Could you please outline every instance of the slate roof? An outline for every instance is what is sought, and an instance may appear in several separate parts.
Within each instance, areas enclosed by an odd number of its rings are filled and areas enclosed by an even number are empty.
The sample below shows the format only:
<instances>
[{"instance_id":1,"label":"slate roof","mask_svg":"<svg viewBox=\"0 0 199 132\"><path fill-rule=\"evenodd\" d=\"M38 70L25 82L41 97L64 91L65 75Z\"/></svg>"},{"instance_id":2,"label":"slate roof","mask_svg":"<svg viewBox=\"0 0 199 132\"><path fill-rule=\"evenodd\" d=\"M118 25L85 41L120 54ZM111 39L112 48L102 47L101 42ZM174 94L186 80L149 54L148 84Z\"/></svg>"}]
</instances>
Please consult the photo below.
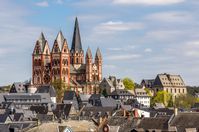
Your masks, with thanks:
<instances>
[{"instance_id":1,"label":"slate roof","mask_svg":"<svg viewBox=\"0 0 199 132\"><path fill-rule=\"evenodd\" d=\"M109 113L107 113L108 111L111 116L115 110L115 108L111 107L100 107L94 106L92 107L84 107L84 109L82 111L82 115L85 116L89 116L87 117L92 116L97 117L101 116L105 116Z\"/></svg>"},{"instance_id":2,"label":"slate roof","mask_svg":"<svg viewBox=\"0 0 199 132\"><path fill-rule=\"evenodd\" d=\"M169 87L185 87L185 84L183 80L180 75L173 75L165 73L163 74L158 74L156 78L154 83L154 87L162 86L166 87L164 86Z\"/></svg>"},{"instance_id":3,"label":"slate roof","mask_svg":"<svg viewBox=\"0 0 199 132\"><path fill-rule=\"evenodd\" d=\"M142 88L135 88L134 92L135 90L135 95L139 97L139 96L141 97L145 96L143 97L149 97L149 96L146 91Z\"/></svg>"},{"instance_id":4,"label":"slate roof","mask_svg":"<svg viewBox=\"0 0 199 132\"><path fill-rule=\"evenodd\" d=\"M116 102L113 98L108 98L102 97L100 98L102 107L115 107L116 108L117 107L117 103Z\"/></svg>"},{"instance_id":5,"label":"slate roof","mask_svg":"<svg viewBox=\"0 0 199 132\"><path fill-rule=\"evenodd\" d=\"M61 52L61 50L62 50L65 39L63 35L61 30L60 30L56 38L56 42L57 42Z\"/></svg>"},{"instance_id":6,"label":"slate roof","mask_svg":"<svg viewBox=\"0 0 199 132\"><path fill-rule=\"evenodd\" d=\"M92 53L90 47L88 47L86 54L86 58L88 58L92 59Z\"/></svg>"},{"instance_id":7,"label":"slate roof","mask_svg":"<svg viewBox=\"0 0 199 132\"><path fill-rule=\"evenodd\" d=\"M144 84L146 88L152 88L154 84L155 80L156 79L143 79L141 83L142 86Z\"/></svg>"},{"instance_id":8,"label":"slate roof","mask_svg":"<svg viewBox=\"0 0 199 132\"><path fill-rule=\"evenodd\" d=\"M87 94L79 94L80 98L81 101L84 102L88 102L89 99L91 95Z\"/></svg>"},{"instance_id":9,"label":"slate roof","mask_svg":"<svg viewBox=\"0 0 199 132\"><path fill-rule=\"evenodd\" d=\"M32 111L34 111L38 114L47 114L48 112L48 107L42 106L31 106L30 109Z\"/></svg>"},{"instance_id":10,"label":"slate roof","mask_svg":"<svg viewBox=\"0 0 199 132\"><path fill-rule=\"evenodd\" d=\"M62 118L60 117L64 114L67 118L68 117L71 109L72 104L57 104L55 110L54 108L53 113L57 118Z\"/></svg>"},{"instance_id":11,"label":"slate roof","mask_svg":"<svg viewBox=\"0 0 199 132\"><path fill-rule=\"evenodd\" d=\"M81 52L79 51L83 51L82 48L81 39L80 34L78 20L76 16L75 23L75 24L73 36L71 50L72 52L76 51Z\"/></svg>"},{"instance_id":12,"label":"slate roof","mask_svg":"<svg viewBox=\"0 0 199 132\"><path fill-rule=\"evenodd\" d=\"M50 95L50 97L56 97L56 92L53 86L49 85L44 85L46 86L42 86L38 87L36 93L49 93Z\"/></svg>"},{"instance_id":13,"label":"slate roof","mask_svg":"<svg viewBox=\"0 0 199 132\"><path fill-rule=\"evenodd\" d=\"M168 122L170 118L171 117L159 117L153 118L154 117L150 118L143 118L137 128L143 128L144 130L149 129L155 129L164 130L168 130Z\"/></svg>"},{"instance_id":14,"label":"slate roof","mask_svg":"<svg viewBox=\"0 0 199 132\"><path fill-rule=\"evenodd\" d=\"M176 126L178 131L181 132L185 132L185 128L194 128L199 129L199 113L197 112L192 112L190 113L178 113L178 115L174 117L175 118L171 121L170 125L172 126Z\"/></svg>"},{"instance_id":15,"label":"slate roof","mask_svg":"<svg viewBox=\"0 0 199 132\"><path fill-rule=\"evenodd\" d=\"M20 121L22 119L23 115L23 113L15 113L14 116L13 121Z\"/></svg>"},{"instance_id":16,"label":"slate roof","mask_svg":"<svg viewBox=\"0 0 199 132\"><path fill-rule=\"evenodd\" d=\"M101 99L99 98L104 95L99 94L92 94L89 99L89 100L92 99L92 100L95 99Z\"/></svg>"},{"instance_id":17,"label":"slate roof","mask_svg":"<svg viewBox=\"0 0 199 132\"><path fill-rule=\"evenodd\" d=\"M22 82L16 82L14 83L13 84L10 90L10 93L26 93L27 91L26 92L26 87L24 85L26 84Z\"/></svg>"},{"instance_id":18,"label":"slate roof","mask_svg":"<svg viewBox=\"0 0 199 132\"><path fill-rule=\"evenodd\" d=\"M72 100L75 99L73 98L77 96L76 95L75 91L65 91L64 94L63 100Z\"/></svg>"},{"instance_id":19,"label":"slate roof","mask_svg":"<svg viewBox=\"0 0 199 132\"><path fill-rule=\"evenodd\" d=\"M123 89L117 89L113 91L110 95L114 95L125 96L132 96L134 95L127 90Z\"/></svg>"},{"instance_id":20,"label":"slate roof","mask_svg":"<svg viewBox=\"0 0 199 132\"><path fill-rule=\"evenodd\" d=\"M0 114L0 123L5 123L6 120L8 116L8 114L6 113L2 114Z\"/></svg>"},{"instance_id":21,"label":"slate roof","mask_svg":"<svg viewBox=\"0 0 199 132\"><path fill-rule=\"evenodd\" d=\"M25 99L23 100L32 99L39 99L40 101L41 97L40 95L30 94L6 94L8 95L4 95L5 100L15 99L13 100L19 99L20 100Z\"/></svg>"},{"instance_id":22,"label":"slate roof","mask_svg":"<svg viewBox=\"0 0 199 132\"><path fill-rule=\"evenodd\" d=\"M98 47L96 53L95 58L98 59L102 59L102 57L101 52L99 48Z\"/></svg>"},{"instance_id":23,"label":"slate roof","mask_svg":"<svg viewBox=\"0 0 199 132\"><path fill-rule=\"evenodd\" d=\"M9 124L0 124L0 132L10 132L9 128Z\"/></svg>"},{"instance_id":24,"label":"slate roof","mask_svg":"<svg viewBox=\"0 0 199 132\"><path fill-rule=\"evenodd\" d=\"M41 52L43 52L45 47L46 41L45 37L44 36L43 32L41 32L39 39L37 41L39 44L41 48Z\"/></svg>"}]
</instances>

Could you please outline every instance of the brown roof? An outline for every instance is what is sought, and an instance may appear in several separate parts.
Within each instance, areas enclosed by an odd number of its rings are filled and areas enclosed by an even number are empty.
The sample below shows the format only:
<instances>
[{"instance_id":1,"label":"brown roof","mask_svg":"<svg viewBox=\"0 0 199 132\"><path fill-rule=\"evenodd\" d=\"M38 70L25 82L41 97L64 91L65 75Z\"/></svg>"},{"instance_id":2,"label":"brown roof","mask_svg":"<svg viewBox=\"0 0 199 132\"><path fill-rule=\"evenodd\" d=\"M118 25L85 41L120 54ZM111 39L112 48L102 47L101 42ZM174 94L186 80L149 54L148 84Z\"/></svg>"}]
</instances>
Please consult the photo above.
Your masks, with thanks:
<instances>
[{"instance_id":1,"label":"brown roof","mask_svg":"<svg viewBox=\"0 0 199 132\"><path fill-rule=\"evenodd\" d=\"M171 122L170 125L172 126L176 126L178 131L183 132L185 131L185 128L195 128L199 129L199 113L197 112L190 112L192 113L188 112L190 113L180 113L176 116L174 118Z\"/></svg>"},{"instance_id":2,"label":"brown roof","mask_svg":"<svg viewBox=\"0 0 199 132\"><path fill-rule=\"evenodd\" d=\"M138 126L138 128L141 128L146 130L147 129L152 129L167 130L168 128L168 122L170 118L171 117L155 117L157 118L151 117L153 118L143 118Z\"/></svg>"}]
</instances>

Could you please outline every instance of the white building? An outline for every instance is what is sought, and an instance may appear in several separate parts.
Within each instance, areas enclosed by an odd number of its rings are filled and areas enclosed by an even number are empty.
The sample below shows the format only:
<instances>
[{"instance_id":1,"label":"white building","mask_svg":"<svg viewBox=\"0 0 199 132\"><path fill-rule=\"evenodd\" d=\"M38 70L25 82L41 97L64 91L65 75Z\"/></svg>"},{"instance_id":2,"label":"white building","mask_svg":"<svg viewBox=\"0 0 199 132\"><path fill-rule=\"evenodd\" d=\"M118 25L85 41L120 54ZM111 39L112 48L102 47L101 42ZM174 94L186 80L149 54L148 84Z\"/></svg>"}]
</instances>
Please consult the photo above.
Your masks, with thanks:
<instances>
[{"instance_id":1,"label":"white building","mask_svg":"<svg viewBox=\"0 0 199 132\"><path fill-rule=\"evenodd\" d=\"M147 93L143 88L136 88L135 90L135 94L137 101L145 107L150 107L150 97Z\"/></svg>"}]
</instances>

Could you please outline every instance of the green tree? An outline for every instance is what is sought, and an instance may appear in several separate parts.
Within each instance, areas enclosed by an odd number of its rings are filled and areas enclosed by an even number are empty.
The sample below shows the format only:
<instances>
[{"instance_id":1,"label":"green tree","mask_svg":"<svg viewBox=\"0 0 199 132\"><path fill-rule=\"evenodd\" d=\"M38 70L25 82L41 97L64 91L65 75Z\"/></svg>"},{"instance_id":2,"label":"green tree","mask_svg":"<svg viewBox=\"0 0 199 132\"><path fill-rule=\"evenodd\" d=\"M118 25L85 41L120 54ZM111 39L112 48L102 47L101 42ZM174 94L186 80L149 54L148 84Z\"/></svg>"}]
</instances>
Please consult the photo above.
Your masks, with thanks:
<instances>
[{"instance_id":1,"label":"green tree","mask_svg":"<svg viewBox=\"0 0 199 132\"><path fill-rule=\"evenodd\" d=\"M129 78L124 78L123 81L123 83L125 87L125 89L130 90L134 90L135 86L135 84L133 80Z\"/></svg>"},{"instance_id":2,"label":"green tree","mask_svg":"<svg viewBox=\"0 0 199 132\"><path fill-rule=\"evenodd\" d=\"M149 88L146 88L144 89L148 95L149 96L151 97L152 96L151 92Z\"/></svg>"},{"instance_id":3,"label":"green tree","mask_svg":"<svg viewBox=\"0 0 199 132\"><path fill-rule=\"evenodd\" d=\"M162 103L166 106L168 106L169 102L170 101L172 97L171 94L167 93L169 92L163 91L158 91L154 97L152 98L151 103L153 105L156 103Z\"/></svg>"},{"instance_id":4,"label":"green tree","mask_svg":"<svg viewBox=\"0 0 199 132\"><path fill-rule=\"evenodd\" d=\"M179 108L181 108L188 109L192 107L190 106L192 106L197 102L197 98L196 98L193 96L188 94L186 95L180 95L176 97L174 105Z\"/></svg>"},{"instance_id":5,"label":"green tree","mask_svg":"<svg viewBox=\"0 0 199 132\"><path fill-rule=\"evenodd\" d=\"M57 98L56 96L56 98L58 103L61 103L64 93L65 90L66 92L67 86L68 85L61 80L54 80L56 81L52 82L53 87L54 86L56 93Z\"/></svg>"}]
</instances>

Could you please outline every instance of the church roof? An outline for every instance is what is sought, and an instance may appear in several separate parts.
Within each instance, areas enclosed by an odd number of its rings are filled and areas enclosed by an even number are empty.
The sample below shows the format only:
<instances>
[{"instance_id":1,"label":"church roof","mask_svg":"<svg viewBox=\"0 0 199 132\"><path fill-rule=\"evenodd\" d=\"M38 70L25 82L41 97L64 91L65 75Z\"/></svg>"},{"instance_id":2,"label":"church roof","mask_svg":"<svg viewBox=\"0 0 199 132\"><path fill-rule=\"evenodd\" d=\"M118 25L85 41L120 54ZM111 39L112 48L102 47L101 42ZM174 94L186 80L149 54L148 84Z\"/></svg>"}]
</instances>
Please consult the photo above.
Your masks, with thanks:
<instances>
[{"instance_id":1,"label":"church roof","mask_svg":"<svg viewBox=\"0 0 199 132\"><path fill-rule=\"evenodd\" d=\"M78 20L76 17L74 30L72 42L71 51L79 51L77 52L82 51L82 47L80 34Z\"/></svg>"},{"instance_id":2,"label":"church roof","mask_svg":"<svg viewBox=\"0 0 199 132\"><path fill-rule=\"evenodd\" d=\"M39 45L40 45L42 53L44 51L45 43L46 45L46 40L43 33L42 31L38 40Z\"/></svg>"},{"instance_id":3,"label":"church roof","mask_svg":"<svg viewBox=\"0 0 199 132\"><path fill-rule=\"evenodd\" d=\"M101 53L99 48L97 48L96 54L95 58L101 59L102 57Z\"/></svg>"},{"instance_id":4,"label":"church roof","mask_svg":"<svg viewBox=\"0 0 199 132\"><path fill-rule=\"evenodd\" d=\"M62 49L65 39L63 35L61 30L60 30L56 38L56 40L59 46L61 52L61 50Z\"/></svg>"},{"instance_id":5,"label":"church roof","mask_svg":"<svg viewBox=\"0 0 199 132\"><path fill-rule=\"evenodd\" d=\"M89 46L86 53L86 57L88 58L92 58L91 48L90 50Z\"/></svg>"}]
</instances>

